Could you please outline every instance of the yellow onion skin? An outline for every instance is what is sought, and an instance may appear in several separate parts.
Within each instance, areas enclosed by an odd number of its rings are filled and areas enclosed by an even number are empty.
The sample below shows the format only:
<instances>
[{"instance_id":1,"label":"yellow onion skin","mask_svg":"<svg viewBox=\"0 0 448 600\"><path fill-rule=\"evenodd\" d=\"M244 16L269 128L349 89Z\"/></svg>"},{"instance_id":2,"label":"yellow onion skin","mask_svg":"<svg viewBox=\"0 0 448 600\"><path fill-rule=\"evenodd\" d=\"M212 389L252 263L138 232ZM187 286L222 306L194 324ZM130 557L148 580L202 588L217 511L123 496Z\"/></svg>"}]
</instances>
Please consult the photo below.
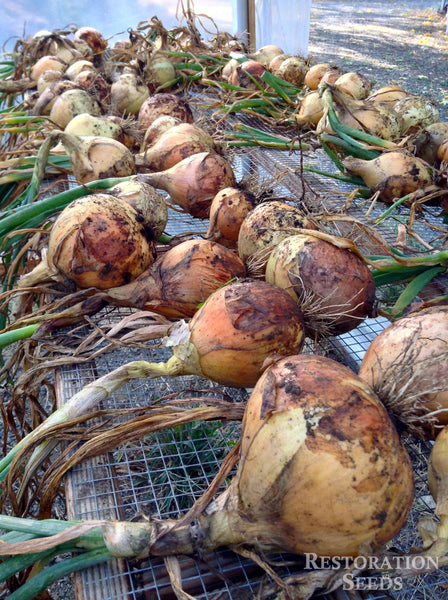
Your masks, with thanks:
<instances>
[{"instance_id":1,"label":"yellow onion skin","mask_svg":"<svg viewBox=\"0 0 448 600\"><path fill-rule=\"evenodd\" d=\"M51 108L49 117L60 129L64 129L71 119L78 114L87 113L99 116L102 112L101 107L97 100L86 91L80 88L76 88L67 90L58 95Z\"/></svg>"},{"instance_id":2,"label":"yellow onion skin","mask_svg":"<svg viewBox=\"0 0 448 600\"><path fill-rule=\"evenodd\" d=\"M32 109L33 114L49 116L52 108L56 100L60 95L69 90L78 90L79 88L75 83L69 80L62 79L62 80L51 82L40 94Z\"/></svg>"},{"instance_id":3,"label":"yellow onion skin","mask_svg":"<svg viewBox=\"0 0 448 600\"><path fill-rule=\"evenodd\" d=\"M439 163L438 152L440 146L444 140L448 139L448 122L437 122L432 124L431 124L421 130L413 141L414 141L416 155L424 160L431 165L435 165Z\"/></svg>"},{"instance_id":4,"label":"yellow onion skin","mask_svg":"<svg viewBox=\"0 0 448 600\"><path fill-rule=\"evenodd\" d=\"M395 85L387 85L381 87L370 94L366 99L368 102L375 103L379 103L388 105L392 107L400 100L410 94L408 92L399 86Z\"/></svg>"},{"instance_id":5,"label":"yellow onion skin","mask_svg":"<svg viewBox=\"0 0 448 600\"><path fill-rule=\"evenodd\" d=\"M107 194L94 194L73 201L62 211L52 226L49 239L47 260L50 267L62 274L81 288L95 287L101 290L125 284L139 276L155 259L155 248L153 242L148 241L134 209L124 201Z\"/></svg>"},{"instance_id":6,"label":"yellow onion skin","mask_svg":"<svg viewBox=\"0 0 448 600\"><path fill-rule=\"evenodd\" d=\"M421 188L432 184L433 178L428 166L424 161L404 150L384 152L377 158L370 160L359 159L349 156L345 158L342 162L347 171L361 176L370 190L379 192L379 196L385 203L392 203L395 199L400 198Z\"/></svg>"},{"instance_id":7,"label":"yellow onion skin","mask_svg":"<svg viewBox=\"0 0 448 600\"><path fill-rule=\"evenodd\" d=\"M130 284L109 290L105 298L109 304L139 308L152 311L170 318L191 318L212 293L236 277L242 279L246 276L245 266L235 253L217 243L201 239L183 241L162 254L147 271Z\"/></svg>"},{"instance_id":8,"label":"yellow onion skin","mask_svg":"<svg viewBox=\"0 0 448 600\"><path fill-rule=\"evenodd\" d=\"M255 198L250 192L236 187L228 187L219 191L212 200L210 208L209 225L207 233L205 237L215 241L227 247L237 249L239 230L244 219L247 215L255 206Z\"/></svg>"},{"instance_id":9,"label":"yellow onion skin","mask_svg":"<svg viewBox=\"0 0 448 600\"><path fill-rule=\"evenodd\" d=\"M412 94L409 94L397 102L394 106L394 110L400 117L402 121L402 133L403 135L417 128L425 127L433 123L440 121L440 112L434 103L426 97Z\"/></svg>"},{"instance_id":10,"label":"yellow onion skin","mask_svg":"<svg viewBox=\"0 0 448 600\"><path fill-rule=\"evenodd\" d=\"M246 216L241 225L238 237L238 253L241 259L247 264L253 259L257 262L259 257L260 265L252 265L254 272L250 274L264 276L267 259L271 250L283 239L295 233L299 229L315 229L314 224L308 219L304 213L294 206L282 200L270 200L259 204Z\"/></svg>"},{"instance_id":11,"label":"yellow onion skin","mask_svg":"<svg viewBox=\"0 0 448 600\"><path fill-rule=\"evenodd\" d=\"M434 438L443 426L448 424L448 380L447 375L448 353L448 306L428 307L399 319L387 326L371 343L360 366L359 375L374 390L396 420L405 427L424 437ZM428 419L423 416L440 409L445 410Z\"/></svg>"},{"instance_id":12,"label":"yellow onion skin","mask_svg":"<svg viewBox=\"0 0 448 600\"><path fill-rule=\"evenodd\" d=\"M302 315L297 304L285 291L263 281L245 280L230 284L216 291L195 314L190 323L190 342L195 347L201 371L205 376L224 385L239 387L252 387L261 375L265 360L301 352L304 341L304 325Z\"/></svg>"},{"instance_id":13,"label":"yellow onion skin","mask_svg":"<svg viewBox=\"0 0 448 600\"><path fill-rule=\"evenodd\" d=\"M260 76L268 69L263 64L255 60L249 60L238 65L232 73L230 78L230 82L232 85L242 87L248 89L259 89L259 85L264 85L264 83Z\"/></svg>"},{"instance_id":14,"label":"yellow onion skin","mask_svg":"<svg viewBox=\"0 0 448 600\"><path fill-rule=\"evenodd\" d=\"M265 280L284 289L298 302L304 315L308 335L312 338L321 335L338 335L354 329L367 317L375 316L376 308L375 285L371 271L361 259L347 249L338 247L331 243L313 236L298 234L284 239L277 244L270 256L266 266Z\"/></svg>"},{"instance_id":15,"label":"yellow onion skin","mask_svg":"<svg viewBox=\"0 0 448 600\"><path fill-rule=\"evenodd\" d=\"M209 219L210 206L214 196L222 189L236 184L235 175L229 162L222 156L213 152L202 152L190 156L182 160L170 168L156 173L143 174L140 176L144 181L157 188L167 191L170 196L171 201L179 206L186 212L197 218Z\"/></svg>"},{"instance_id":16,"label":"yellow onion skin","mask_svg":"<svg viewBox=\"0 0 448 600\"><path fill-rule=\"evenodd\" d=\"M154 171L163 171L168 169L189 156L202 152L212 151L216 148L213 138L204 130L195 124L185 123L180 123L171 127L160 135L153 144L143 150L140 154L135 157L136 163L138 165Z\"/></svg>"},{"instance_id":17,"label":"yellow onion skin","mask_svg":"<svg viewBox=\"0 0 448 600\"><path fill-rule=\"evenodd\" d=\"M299 109L295 117L297 123L302 126L309 126L313 125L316 126L322 118L324 114L324 108L321 97L317 91L311 91L302 98L299 105Z\"/></svg>"},{"instance_id":18,"label":"yellow onion skin","mask_svg":"<svg viewBox=\"0 0 448 600\"><path fill-rule=\"evenodd\" d=\"M174 94L166 93L156 93L145 100L141 106L138 113L138 124L139 128L146 131L151 124L159 117L163 115L169 115L179 119L183 122L193 123L194 119L192 111L189 105L185 100Z\"/></svg>"},{"instance_id":19,"label":"yellow onion skin","mask_svg":"<svg viewBox=\"0 0 448 600\"><path fill-rule=\"evenodd\" d=\"M371 88L371 83L365 76L357 72L348 72L341 75L334 83L335 87L344 93L356 99L361 100L365 99L369 95Z\"/></svg>"},{"instance_id":20,"label":"yellow onion skin","mask_svg":"<svg viewBox=\"0 0 448 600\"><path fill-rule=\"evenodd\" d=\"M316 63L308 68L305 74L304 81L305 86L310 90L313 91L317 90L320 82L323 76L332 66L328 63Z\"/></svg>"},{"instance_id":21,"label":"yellow onion skin","mask_svg":"<svg viewBox=\"0 0 448 600\"><path fill-rule=\"evenodd\" d=\"M446 164L448 161L448 137L442 141L439 146L437 150L437 157L440 162Z\"/></svg>"},{"instance_id":22,"label":"yellow onion skin","mask_svg":"<svg viewBox=\"0 0 448 600\"><path fill-rule=\"evenodd\" d=\"M213 515L207 534L213 539L227 534L265 551L285 551L299 554L312 553L322 556L356 556L379 550L400 531L405 522L413 500L413 478L411 462L383 405L368 386L350 369L328 358L303 354L283 358L272 365L261 375L248 400L242 426L240 460L237 472L230 486L222 514Z\"/></svg>"}]
</instances>

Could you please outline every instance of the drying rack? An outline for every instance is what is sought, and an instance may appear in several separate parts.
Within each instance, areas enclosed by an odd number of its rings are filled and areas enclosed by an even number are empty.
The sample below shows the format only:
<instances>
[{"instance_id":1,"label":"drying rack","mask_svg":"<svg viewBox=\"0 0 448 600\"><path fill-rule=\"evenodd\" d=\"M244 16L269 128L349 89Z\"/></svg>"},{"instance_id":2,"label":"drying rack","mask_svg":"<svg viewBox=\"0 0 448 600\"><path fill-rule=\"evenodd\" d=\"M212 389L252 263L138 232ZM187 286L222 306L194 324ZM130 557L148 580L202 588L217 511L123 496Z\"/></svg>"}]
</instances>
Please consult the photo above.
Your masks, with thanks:
<instances>
[{"instance_id":1,"label":"drying rack","mask_svg":"<svg viewBox=\"0 0 448 600\"><path fill-rule=\"evenodd\" d=\"M133 519L145 514L160 518L175 517L185 512L210 484L224 457L238 439L239 423L198 423L188 427L160 432L76 466L65 479L68 519ZM114 560L74 575L76 600L171 600L175 598L162 559L153 558L141 560ZM224 548L207 557L205 562L192 558L180 558L184 591L201 600L243 600L256 597L266 577L254 563ZM298 155L276 150L258 149L237 153L233 158L237 180L254 174L268 180L287 170L275 192L298 204L314 202L316 188L326 201L326 211L341 204L346 184L308 174L303 178L295 172L299 164ZM211 395L219 389L238 402L244 401L250 391L222 387L194 375L171 379L162 377L152 380L136 380L124 386L103 403L102 408L134 408L163 395L207 390ZM155 361L165 360L171 355L162 345L140 349L113 350L89 363L65 366L58 371L56 379L58 400L61 405L85 385L129 360L140 359ZM444 568L433 573L404 580L402 591L384 590L350 593L342 589L322 597L326 600L376 600L392 598L398 600L440 600L448 595L448 570ZM407 523L394 543L404 551L420 543L416 528L419 517L433 514L434 504L426 486L426 467L431 445L409 437L406 442L415 470L415 502ZM386 318L367 319L352 332L327 340L317 350L357 370L369 344L388 323ZM205 233L208 223L171 210L168 223L170 234L189 232ZM99 315L99 324L116 321L129 312L122 309L113 309ZM380 233L391 243L395 241L396 231L389 220ZM324 156L317 153L312 159L321 169L332 169ZM286 576L304 567L298 564L282 568L281 575ZM361 220L366 208L353 206L350 213ZM429 211L427 218L440 223L437 213ZM397 211L397 224L406 214L406 208ZM315 352L316 348L309 343L304 351ZM375 209L379 215L385 206L380 204Z\"/></svg>"}]
</instances>

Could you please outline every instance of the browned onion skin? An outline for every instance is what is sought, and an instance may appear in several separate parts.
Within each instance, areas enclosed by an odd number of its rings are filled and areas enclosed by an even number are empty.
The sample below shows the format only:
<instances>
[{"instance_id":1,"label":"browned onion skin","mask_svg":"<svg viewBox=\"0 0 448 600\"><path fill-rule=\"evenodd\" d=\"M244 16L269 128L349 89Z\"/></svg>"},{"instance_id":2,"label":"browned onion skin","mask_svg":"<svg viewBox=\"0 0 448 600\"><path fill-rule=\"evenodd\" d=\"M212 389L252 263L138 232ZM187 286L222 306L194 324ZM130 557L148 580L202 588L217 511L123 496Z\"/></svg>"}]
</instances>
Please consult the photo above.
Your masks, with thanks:
<instances>
[{"instance_id":1,"label":"browned onion skin","mask_svg":"<svg viewBox=\"0 0 448 600\"><path fill-rule=\"evenodd\" d=\"M447 375L448 353L448 306L434 306L412 313L393 322L374 338L367 350L360 367L359 375L374 390L390 412L404 427L423 437L434 438L443 426L448 424L448 380ZM429 420L422 417L439 409L446 409Z\"/></svg>"},{"instance_id":2,"label":"browned onion skin","mask_svg":"<svg viewBox=\"0 0 448 600\"><path fill-rule=\"evenodd\" d=\"M365 318L374 316L376 303L375 292L375 284L370 270L360 258L348 250L313 236L299 234L284 239L273 249L266 268L266 281L287 290L299 303L304 313L308 334L312 337L319 335L338 335L356 328Z\"/></svg>"},{"instance_id":3,"label":"browned onion skin","mask_svg":"<svg viewBox=\"0 0 448 600\"><path fill-rule=\"evenodd\" d=\"M239 230L244 219L247 215L255 206L255 198L250 192L236 187L228 187L219 191L212 200L210 208L209 225L206 238L216 241L230 248L237 248Z\"/></svg>"},{"instance_id":4,"label":"browned onion skin","mask_svg":"<svg viewBox=\"0 0 448 600\"><path fill-rule=\"evenodd\" d=\"M302 315L297 305L284 290L261 281L245 280L225 287L209 297L203 308L197 312L190 323L191 341L197 352L201 372L206 376L224 385L247 387L253 386L261 374L263 365L267 358L281 357L300 352L304 341L304 327Z\"/></svg>"},{"instance_id":5,"label":"browned onion skin","mask_svg":"<svg viewBox=\"0 0 448 600\"><path fill-rule=\"evenodd\" d=\"M109 304L139 308L156 312L170 318L185 318L192 317L204 301L220 287L235 278L244 278L246 274L244 265L235 253L217 243L201 239L185 241L170 249L160 256L147 272L128 285L108 290L107 295L102 296Z\"/></svg>"},{"instance_id":6,"label":"browned onion skin","mask_svg":"<svg viewBox=\"0 0 448 600\"><path fill-rule=\"evenodd\" d=\"M138 113L138 124L140 129L145 130L159 117L163 115L169 115L178 118L183 122L192 123L194 119L192 111L188 103L177 95L168 93L158 93L151 96L144 101Z\"/></svg>"},{"instance_id":7,"label":"browned onion skin","mask_svg":"<svg viewBox=\"0 0 448 600\"><path fill-rule=\"evenodd\" d=\"M155 250L154 243L147 240L142 225L136 220L136 212L125 202L106 194L95 194L78 199L65 208L53 225L50 234L48 253L48 264L54 267L81 288L95 287L99 289L106 289L127 283L141 274L155 260Z\"/></svg>"}]
</instances>

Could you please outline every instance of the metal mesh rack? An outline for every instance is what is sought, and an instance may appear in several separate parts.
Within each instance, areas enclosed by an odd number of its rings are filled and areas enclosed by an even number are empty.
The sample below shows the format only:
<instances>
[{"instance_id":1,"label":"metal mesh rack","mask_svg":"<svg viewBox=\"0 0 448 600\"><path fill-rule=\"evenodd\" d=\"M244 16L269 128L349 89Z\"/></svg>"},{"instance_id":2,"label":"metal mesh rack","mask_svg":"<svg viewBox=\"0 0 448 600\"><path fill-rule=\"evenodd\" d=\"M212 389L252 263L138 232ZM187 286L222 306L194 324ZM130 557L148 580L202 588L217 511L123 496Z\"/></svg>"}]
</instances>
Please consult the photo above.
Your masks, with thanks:
<instances>
[{"instance_id":1,"label":"metal mesh rack","mask_svg":"<svg viewBox=\"0 0 448 600\"><path fill-rule=\"evenodd\" d=\"M239 423L198 423L187 427L164 431L125 445L76 467L68 476L66 485L68 518L73 519L131 519L142 514L168 519L184 513L209 485L223 459L238 437ZM139 561L116 560L84 571L76 576L75 585L77 600L168 600L175 599L163 561L151 558ZM239 600L256 597L266 576L253 562L223 548L207 558L205 563L193 558L181 558L183 590L197 598ZM275 192L296 202L313 195L308 186L321 192L329 207L340 205L341 197L336 194L349 189L341 181L328 182L310 173L305 185L292 171L298 167L298 157L284 152L257 149L234 155L234 167L238 180L257 171L261 179L270 180L284 170L290 171L275 188ZM104 354L91 363L74 365L60 369L57 379L58 398L62 404L86 384L129 360L136 358L164 361L170 354L161 347L145 350L118 350ZM104 403L103 408L119 408L140 406L161 395L179 393L185 390L209 390L210 394L220 386L193 376L172 379L164 378L131 382L116 392ZM440 600L448 595L448 570L442 569L435 573L405 581L401 590L359 592L356 596L341 589L323 598L338 600L393 598L399 600ZM432 513L434 504L426 486L426 467L430 446L412 438L407 444L415 469L415 503L407 524L395 542L404 551L419 543L416 524L420 517ZM389 321L382 318L367 320L351 332L330 340L319 350L357 370L369 344ZM170 209L169 218L170 233L205 233L208 224ZM249 391L226 388L226 392L237 402L244 401ZM318 154L313 157L314 164L325 170L331 167L324 157ZM380 229L383 236L392 244L397 231L387 227ZM124 312L117 309L108 313L108 318L118 319ZM360 219L364 211L353 206L352 214ZM296 571L292 566L283 568L282 577ZM373 214L379 214L384 207L378 206ZM306 351L316 351L310 345Z\"/></svg>"}]
</instances>

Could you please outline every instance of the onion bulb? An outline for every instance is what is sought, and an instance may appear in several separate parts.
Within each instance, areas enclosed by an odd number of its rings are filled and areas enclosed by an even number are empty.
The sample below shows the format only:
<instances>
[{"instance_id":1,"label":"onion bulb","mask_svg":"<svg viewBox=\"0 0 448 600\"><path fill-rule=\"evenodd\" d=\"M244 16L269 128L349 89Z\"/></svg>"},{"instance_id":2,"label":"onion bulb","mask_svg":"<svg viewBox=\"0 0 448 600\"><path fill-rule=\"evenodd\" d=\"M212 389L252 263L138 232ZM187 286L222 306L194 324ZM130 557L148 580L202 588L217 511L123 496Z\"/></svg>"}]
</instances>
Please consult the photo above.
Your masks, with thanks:
<instances>
[{"instance_id":1,"label":"onion bulb","mask_svg":"<svg viewBox=\"0 0 448 600\"><path fill-rule=\"evenodd\" d=\"M320 94L316 91L312 91L304 95L300 102L298 111L295 115L295 119L298 125L302 126L309 125L317 125L324 115L324 106Z\"/></svg>"},{"instance_id":2,"label":"onion bulb","mask_svg":"<svg viewBox=\"0 0 448 600\"><path fill-rule=\"evenodd\" d=\"M65 71L65 74L69 79L74 80L77 75L81 72L85 70L92 71L96 72L96 68L91 61L85 59L81 59L76 61L69 65Z\"/></svg>"},{"instance_id":3,"label":"onion bulb","mask_svg":"<svg viewBox=\"0 0 448 600\"><path fill-rule=\"evenodd\" d=\"M255 206L255 199L251 193L237 187L226 187L218 192L214 197L210 206L209 225L206 238L220 243L229 248L237 248L239 230L244 219L247 215Z\"/></svg>"},{"instance_id":4,"label":"onion bulb","mask_svg":"<svg viewBox=\"0 0 448 600\"><path fill-rule=\"evenodd\" d=\"M46 258L34 270L23 276L19 282L19 288L28 287L46 278L70 282L80 288L94 287L102 290L125 284L139 276L155 259L155 248L153 243L146 238L144 230L138 220L136 211L126 202L107 194L93 194L73 201L61 212L51 227Z\"/></svg>"},{"instance_id":5,"label":"onion bulb","mask_svg":"<svg viewBox=\"0 0 448 600\"><path fill-rule=\"evenodd\" d=\"M240 459L237 472L228 489L208 507L201 523L202 528L213 541L211 547L222 544L251 544L263 552L281 551L299 554L312 553L322 556L356 556L366 551L374 552L380 549L399 532L408 515L414 494L411 462L384 407L368 386L348 368L328 358L303 354L281 359L266 370L256 384L248 400L242 424Z\"/></svg>"},{"instance_id":6,"label":"onion bulb","mask_svg":"<svg viewBox=\"0 0 448 600\"><path fill-rule=\"evenodd\" d=\"M82 113L88 113L94 115L101 115L101 108L99 103L86 91L82 89L69 89L56 97L50 112L50 118L60 129L64 129L71 119L75 116Z\"/></svg>"},{"instance_id":7,"label":"onion bulb","mask_svg":"<svg viewBox=\"0 0 448 600\"><path fill-rule=\"evenodd\" d=\"M88 113L81 113L72 118L64 129L64 133L80 136L92 136L109 137L117 140L123 142L124 136L123 128L119 124L115 123L106 117L92 115Z\"/></svg>"},{"instance_id":8,"label":"onion bulb","mask_svg":"<svg viewBox=\"0 0 448 600\"><path fill-rule=\"evenodd\" d=\"M141 153L135 156L136 165L141 166L154 171L163 171L170 168L189 156L199 153L212 151L216 148L213 138L204 130L198 126L192 123L180 123L169 128L158 136L151 146L145 147Z\"/></svg>"},{"instance_id":9,"label":"onion bulb","mask_svg":"<svg viewBox=\"0 0 448 600\"><path fill-rule=\"evenodd\" d=\"M101 74L95 71L85 69L76 75L73 80L76 85L85 90L95 99L99 102L109 104L111 91L111 86Z\"/></svg>"},{"instance_id":10,"label":"onion bulb","mask_svg":"<svg viewBox=\"0 0 448 600\"><path fill-rule=\"evenodd\" d=\"M101 179L112 177L125 177L135 174L136 170L134 158L129 149L119 141L112 138L96 136L78 136L61 133L58 136L69 157L75 179L79 185Z\"/></svg>"},{"instance_id":11,"label":"onion bulb","mask_svg":"<svg viewBox=\"0 0 448 600\"><path fill-rule=\"evenodd\" d=\"M145 68L145 80L153 91L160 86L166 86L175 79L176 75L175 67L165 55L157 55L152 58Z\"/></svg>"},{"instance_id":12,"label":"onion bulb","mask_svg":"<svg viewBox=\"0 0 448 600\"><path fill-rule=\"evenodd\" d=\"M243 279L246 274L244 265L235 253L217 243L201 239L190 239L182 242L166 251L141 275L129 284L110 289L102 293L101 297L110 305L127 306L152 311L170 318L187 318L192 317L209 296L221 287L236 278Z\"/></svg>"},{"instance_id":13,"label":"onion bulb","mask_svg":"<svg viewBox=\"0 0 448 600\"><path fill-rule=\"evenodd\" d=\"M135 73L126 72L121 74L112 84L110 90L110 96L111 110L117 114L122 115L137 115L144 101L149 97L149 89L145 82L138 77Z\"/></svg>"},{"instance_id":14,"label":"onion bulb","mask_svg":"<svg viewBox=\"0 0 448 600\"><path fill-rule=\"evenodd\" d=\"M270 63L277 55L284 54L283 50L279 47L273 44L269 44L264 46L260 48L255 52L249 55L248 58L258 62L267 67Z\"/></svg>"},{"instance_id":15,"label":"onion bulb","mask_svg":"<svg viewBox=\"0 0 448 600\"><path fill-rule=\"evenodd\" d=\"M52 108L57 98L66 91L71 90L80 89L73 81L62 79L50 82L40 94L32 109L33 114L38 115L44 115L49 116Z\"/></svg>"},{"instance_id":16,"label":"onion bulb","mask_svg":"<svg viewBox=\"0 0 448 600\"><path fill-rule=\"evenodd\" d=\"M448 163L448 138L447 136L440 144L437 150L437 159L443 164L441 165Z\"/></svg>"},{"instance_id":17,"label":"onion bulb","mask_svg":"<svg viewBox=\"0 0 448 600\"><path fill-rule=\"evenodd\" d=\"M330 68L321 76L319 84L320 83L326 83L332 85L336 82L335 81L345 72L340 68L335 66L330 66Z\"/></svg>"},{"instance_id":18,"label":"onion bulb","mask_svg":"<svg viewBox=\"0 0 448 600\"><path fill-rule=\"evenodd\" d=\"M304 83L307 88L313 91L317 90L319 84L323 76L331 67L329 63L317 63L308 68L304 78Z\"/></svg>"},{"instance_id":19,"label":"onion bulb","mask_svg":"<svg viewBox=\"0 0 448 600\"><path fill-rule=\"evenodd\" d=\"M56 56L43 56L35 62L31 69L30 74L31 79L37 82L42 73L48 70L58 71L58 72L62 73L67 69L67 64L61 59Z\"/></svg>"},{"instance_id":20,"label":"onion bulb","mask_svg":"<svg viewBox=\"0 0 448 600\"><path fill-rule=\"evenodd\" d=\"M392 107L400 100L405 97L409 95L409 93L398 85L387 85L381 87L369 95L366 100L369 102L386 104Z\"/></svg>"},{"instance_id":21,"label":"onion bulb","mask_svg":"<svg viewBox=\"0 0 448 600\"><path fill-rule=\"evenodd\" d=\"M370 270L360 257L345 249L310 234L296 234L280 241L272 251L266 266L265 280L284 289L298 302L304 317L308 335L312 338L325 335L338 335L354 329L367 317L375 316L375 284Z\"/></svg>"},{"instance_id":22,"label":"onion bulb","mask_svg":"<svg viewBox=\"0 0 448 600\"><path fill-rule=\"evenodd\" d=\"M298 56L290 56L282 61L276 68L272 70L273 74L281 78L290 83L295 87L299 87L303 82L306 70L306 61Z\"/></svg>"},{"instance_id":23,"label":"onion bulb","mask_svg":"<svg viewBox=\"0 0 448 600\"><path fill-rule=\"evenodd\" d=\"M141 224L144 229L146 237L151 240L157 241L164 231L167 223L168 216L165 198L153 187L135 177L134 179L117 184L109 189L108 192L129 204L137 212L137 219Z\"/></svg>"},{"instance_id":24,"label":"onion bulb","mask_svg":"<svg viewBox=\"0 0 448 600\"><path fill-rule=\"evenodd\" d=\"M192 123L194 119L192 111L188 103L177 95L168 93L158 93L147 98L143 103L138 113L138 122L139 128L146 131L151 124L159 117L163 115L169 115L178 118L183 122Z\"/></svg>"},{"instance_id":25,"label":"onion bulb","mask_svg":"<svg viewBox=\"0 0 448 600\"><path fill-rule=\"evenodd\" d=\"M100 31L92 27L85 26L76 30L73 37L73 41L81 41L86 43L91 49L94 54L102 54L107 47L108 43L103 36Z\"/></svg>"},{"instance_id":26,"label":"onion bulb","mask_svg":"<svg viewBox=\"0 0 448 600\"><path fill-rule=\"evenodd\" d=\"M445 426L438 434L432 447L428 463L428 471L427 475L428 481L428 486L431 494L436 503L435 514L439 519L437 527L437 537L440 539L435 541L434 548L440 547L440 556L446 554L446 540L448 537L448 466L447 460L448 440L448 426ZM443 540L445 544L439 544Z\"/></svg>"},{"instance_id":27,"label":"onion bulb","mask_svg":"<svg viewBox=\"0 0 448 600\"><path fill-rule=\"evenodd\" d=\"M407 429L420 436L433 438L444 425L448 424L448 380L446 374L446 367L448 363L448 306L434 306L412 313L393 322L375 337L368 348L360 367L359 375L376 393L396 420Z\"/></svg>"},{"instance_id":28,"label":"onion bulb","mask_svg":"<svg viewBox=\"0 0 448 600\"><path fill-rule=\"evenodd\" d=\"M170 128L181 123L180 119L169 115L162 115L156 119L148 128L145 133L142 145L141 144L140 152L143 152L145 148L152 146L157 139Z\"/></svg>"},{"instance_id":29,"label":"onion bulb","mask_svg":"<svg viewBox=\"0 0 448 600\"><path fill-rule=\"evenodd\" d=\"M56 82L64 81L64 75L59 71L50 69L43 72L39 77L37 81L37 92L39 96L52 84Z\"/></svg>"},{"instance_id":30,"label":"onion bulb","mask_svg":"<svg viewBox=\"0 0 448 600\"><path fill-rule=\"evenodd\" d=\"M363 100L369 95L371 88L371 83L365 76L357 72L347 72L339 76L334 83L335 87L344 93L358 100Z\"/></svg>"},{"instance_id":31,"label":"onion bulb","mask_svg":"<svg viewBox=\"0 0 448 600\"><path fill-rule=\"evenodd\" d=\"M416 149L416 155L424 160L431 165L435 165L438 159L437 155L439 147L444 140L448 138L448 122L436 122L422 129L414 140L414 142Z\"/></svg>"},{"instance_id":32,"label":"onion bulb","mask_svg":"<svg viewBox=\"0 0 448 600\"><path fill-rule=\"evenodd\" d=\"M224 66L221 72L221 77L226 81L230 82L232 75L233 71L239 66L240 62L235 58L230 58Z\"/></svg>"},{"instance_id":33,"label":"onion bulb","mask_svg":"<svg viewBox=\"0 0 448 600\"><path fill-rule=\"evenodd\" d=\"M294 206L282 200L270 200L259 204L246 216L241 225L238 238L238 253L240 257L246 264L251 276L264 276L265 268L270 252L280 241L304 228L309 229L316 229L313 224L304 213Z\"/></svg>"},{"instance_id":34,"label":"onion bulb","mask_svg":"<svg viewBox=\"0 0 448 600\"><path fill-rule=\"evenodd\" d=\"M398 114L402 121L402 134L408 133L410 129L417 127L425 127L433 123L440 121L440 114L438 109L432 101L425 97L411 94L409 94L397 102L394 106L394 110Z\"/></svg>"},{"instance_id":35,"label":"onion bulb","mask_svg":"<svg viewBox=\"0 0 448 600\"><path fill-rule=\"evenodd\" d=\"M263 64L255 60L249 60L238 65L233 71L230 79L230 83L235 86L242 87L248 89L259 89L260 85L264 85L264 83L260 76L268 69Z\"/></svg>"},{"instance_id":36,"label":"onion bulb","mask_svg":"<svg viewBox=\"0 0 448 600\"><path fill-rule=\"evenodd\" d=\"M168 192L171 201L179 206L186 212L195 217L205 219L209 218L210 205L213 198L224 187L234 186L236 182L234 173L230 164L223 156L212 152L201 152L190 156L182 160L169 169L155 173L145 174L140 175L142 180L157 188Z\"/></svg>"},{"instance_id":37,"label":"onion bulb","mask_svg":"<svg viewBox=\"0 0 448 600\"><path fill-rule=\"evenodd\" d=\"M371 190L379 192L379 197L384 201L389 203L408 194L432 183L432 176L427 164L419 158L404 150L395 150L382 153L379 157L371 160L358 159L350 156L346 157L342 162L348 173L359 175Z\"/></svg>"}]
</instances>

